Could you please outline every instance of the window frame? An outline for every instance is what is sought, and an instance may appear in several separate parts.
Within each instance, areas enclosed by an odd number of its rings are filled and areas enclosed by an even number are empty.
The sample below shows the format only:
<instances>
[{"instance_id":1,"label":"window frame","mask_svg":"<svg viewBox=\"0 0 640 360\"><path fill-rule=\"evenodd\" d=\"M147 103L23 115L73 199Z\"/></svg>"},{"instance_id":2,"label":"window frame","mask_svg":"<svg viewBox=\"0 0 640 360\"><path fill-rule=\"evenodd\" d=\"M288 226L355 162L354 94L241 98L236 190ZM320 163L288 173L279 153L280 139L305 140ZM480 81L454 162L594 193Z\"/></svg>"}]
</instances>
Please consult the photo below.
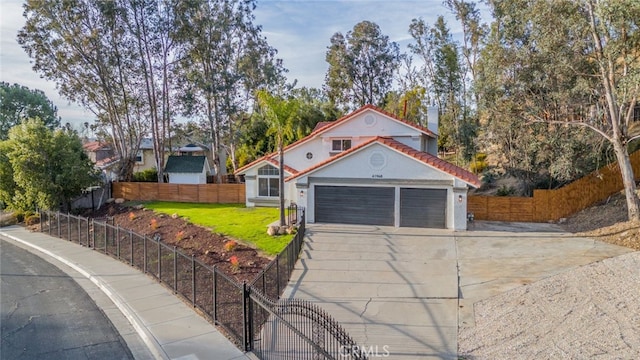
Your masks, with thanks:
<instances>
[{"instance_id":1,"label":"window frame","mask_svg":"<svg viewBox=\"0 0 640 360\"><path fill-rule=\"evenodd\" d=\"M257 182L257 193L258 197L267 198L275 198L279 197L280 192L279 175L279 169L271 165L268 164L263 166L258 169ZM266 194L262 191L266 189ZM266 184L263 183L266 181Z\"/></svg>"},{"instance_id":2,"label":"window frame","mask_svg":"<svg viewBox=\"0 0 640 360\"><path fill-rule=\"evenodd\" d=\"M337 153L349 150L352 146L352 140L349 138L341 138L339 139L332 139L331 152L333 153ZM336 144L340 144L339 148L336 148ZM348 144L347 148L344 144Z\"/></svg>"}]
</instances>

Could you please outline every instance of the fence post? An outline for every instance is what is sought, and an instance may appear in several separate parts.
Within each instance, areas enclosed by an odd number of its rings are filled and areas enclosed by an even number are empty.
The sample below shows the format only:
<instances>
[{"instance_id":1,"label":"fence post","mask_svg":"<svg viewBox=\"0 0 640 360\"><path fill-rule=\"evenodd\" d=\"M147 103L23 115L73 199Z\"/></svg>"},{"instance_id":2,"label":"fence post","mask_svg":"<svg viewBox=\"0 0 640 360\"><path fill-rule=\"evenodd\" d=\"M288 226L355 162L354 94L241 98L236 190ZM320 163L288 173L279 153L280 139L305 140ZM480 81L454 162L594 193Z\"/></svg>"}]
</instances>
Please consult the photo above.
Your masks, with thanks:
<instances>
[{"instance_id":1,"label":"fence post","mask_svg":"<svg viewBox=\"0 0 640 360\"><path fill-rule=\"evenodd\" d=\"M95 246L96 236L96 224L95 220L92 219L91 223L92 231L92 237L91 235L92 241L92 247L95 251L96 250Z\"/></svg>"},{"instance_id":2,"label":"fence post","mask_svg":"<svg viewBox=\"0 0 640 360\"><path fill-rule=\"evenodd\" d=\"M70 216L68 212L67 214L67 240L70 241L71 241L71 237L70 224Z\"/></svg>"},{"instance_id":3,"label":"fence post","mask_svg":"<svg viewBox=\"0 0 640 360\"><path fill-rule=\"evenodd\" d=\"M147 273L147 255L146 253L147 249L146 242L147 244L147 239L146 235L143 235L143 272L146 273Z\"/></svg>"},{"instance_id":4,"label":"fence post","mask_svg":"<svg viewBox=\"0 0 640 360\"><path fill-rule=\"evenodd\" d=\"M78 244L81 245L81 224L82 220L81 217L78 217L77 219L78 229L77 227L78 240Z\"/></svg>"},{"instance_id":5,"label":"fence post","mask_svg":"<svg viewBox=\"0 0 640 360\"><path fill-rule=\"evenodd\" d=\"M275 262L276 270L277 296L278 298L280 295L280 283L279 264L279 253L276 257Z\"/></svg>"},{"instance_id":6,"label":"fence post","mask_svg":"<svg viewBox=\"0 0 640 360\"><path fill-rule=\"evenodd\" d=\"M107 250L108 238L108 233L107 228L108 222L105 222L104 227L104 253L107 254L108 254Z\"/></svg>"},{"instance_id":7,"label":"fence post","mask_svg":"<svg viewBox=\"0 0 640 360\"><path fill-rule=\"evenodd\" d=\"M161 282L162 284L161 269L161 245L159 240L157 240L157 262L158 260L157 269L159 282Z\"/></svg>"},{"instance_id":8,"label":"fence post","mask_svg":"<svg viewBox=\"0 0 640 360\"><path fill-rule=\"evenodd\" d=\"M212 297L213 301L212 312L212 316L214 321L214 325L217 321L217 267L215 264L213 267L213 274L212 278L213 283L212 288L213 295Z\"/></svg>"},{"instance_id":9,"label":"fence post","mask_svg":"<svg viewBox=\"0 0 640 360\"><path fill-rule=\"evenodd\" d=\"M57 229L58 235L57 233L58 238L61 238L60 225L60 215L59 211L56 213L57 217Z\"/></svg>"},{"instance_id":10,"label":"fence post","mask_svg":"<svg viewBox=\"0 0 640 360\"><path fill-rule=\"evenodd\" d=\"M131 229L129 229L130 255L130 264L135 267L134 262L134 255L133 238L133 234Z\"/></svg>"},{"instance_id":11,"label":"fence post","mask_svg":"<svg viewBox=\"0 0 640 360\"><path fill-rule=\"evenodd\" d=\"M193 306L195 309L196 305L196 273L195 259L194 255L191 255L192 269L192 300Z\"/></svg>"},{"instance_id":12,"label":"fence post","mask_svg":"<svg viewBox=\"0 0 640 360\"><path fill-rule=\"evenodd\" d=\"M248 330L249 332L249 327L250 317L248 313L248 303L249 295L247 286L246 281L243 281L242 288L242 301L243 323L243 343L244 351L250 351L250 344Z\"/></svg>"},{"instance_id":13,"label":"fence post","mask_svg":"<svg viewBox=\"0 0 640 360\"><path fill-rule=\"evenodd\" d=\"M178 285L177 266L177 250L175 245L173 248L173 255L174 260L173 263L174 283L174 293L178 294Z\"/></svg>"},{"instance_id":14,"label":"fence post","mask_svg":"<svg viewBox=\"0 0 640 360\"><path fill-rule=\"evenodd\" d=\"M120 227L118 224L116 227L116 254L119 261L120 259Z\"/></svg>"}]
</instances>

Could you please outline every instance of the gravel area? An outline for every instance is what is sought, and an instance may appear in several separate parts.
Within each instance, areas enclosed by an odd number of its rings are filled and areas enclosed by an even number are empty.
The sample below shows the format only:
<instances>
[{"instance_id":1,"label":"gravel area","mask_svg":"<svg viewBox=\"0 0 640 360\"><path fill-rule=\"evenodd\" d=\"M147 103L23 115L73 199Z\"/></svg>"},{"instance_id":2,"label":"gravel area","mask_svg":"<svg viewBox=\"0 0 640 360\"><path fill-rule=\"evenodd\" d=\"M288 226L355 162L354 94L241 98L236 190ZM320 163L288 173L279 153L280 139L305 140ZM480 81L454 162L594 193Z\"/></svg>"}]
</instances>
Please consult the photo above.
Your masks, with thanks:
<instances>
[{"instance_id":1,"label":"gravel area","mask_svg":"<svg viewBox=\"0 0 640 360\"><path fill-rule=\"evenodd\" d=\"M461 359L640 359L640 252L634 252L574 269L510 291L474 304L476 327L460 328L458 345Z\"/></svg>"}]
</instances>

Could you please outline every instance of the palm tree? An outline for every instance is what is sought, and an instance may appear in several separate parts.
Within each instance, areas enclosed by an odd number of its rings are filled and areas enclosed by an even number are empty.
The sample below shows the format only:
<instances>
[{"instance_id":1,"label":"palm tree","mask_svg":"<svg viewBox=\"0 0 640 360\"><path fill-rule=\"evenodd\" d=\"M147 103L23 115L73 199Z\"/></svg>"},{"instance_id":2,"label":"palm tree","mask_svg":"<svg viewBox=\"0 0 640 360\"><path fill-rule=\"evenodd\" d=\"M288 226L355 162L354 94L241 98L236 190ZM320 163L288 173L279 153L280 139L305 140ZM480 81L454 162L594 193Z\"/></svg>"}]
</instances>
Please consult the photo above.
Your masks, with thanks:
<instances>
[{"instance_id":1,"label":"palm tree","mask_svg":"<svg viewBox=\"0 0 640 360\"><path fill-rule=\"evenodd\" d=\"M299 102L293 97L287 98L273 95L264 89L257 92L257 99L260 110L269 125L268 135L275 135L279 154L279 188L280 226L286 225L285 219L284 194L284 154L283 150L284 144L284 137L293 137L293 123L298 117Z\"/></svg>"}]
</instances>

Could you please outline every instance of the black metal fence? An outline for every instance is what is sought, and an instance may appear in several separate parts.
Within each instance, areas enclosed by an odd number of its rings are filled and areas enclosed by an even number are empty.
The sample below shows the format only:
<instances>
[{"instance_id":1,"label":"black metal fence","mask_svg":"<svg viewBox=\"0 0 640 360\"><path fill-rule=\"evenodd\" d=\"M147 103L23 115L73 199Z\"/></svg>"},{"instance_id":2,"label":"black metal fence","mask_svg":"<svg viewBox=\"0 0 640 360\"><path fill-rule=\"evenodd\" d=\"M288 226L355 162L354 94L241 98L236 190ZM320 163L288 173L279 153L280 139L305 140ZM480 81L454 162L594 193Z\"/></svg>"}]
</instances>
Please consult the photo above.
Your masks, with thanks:
<instances>
[{"instance_id":1,"label":"black metal fence","mask_svg":"<svg viewBox=\"0 0 640 360\"><path fill-rule=\"evenodd\" d=\"M197 259L157 240L120 227L108 219L103 221L54 212L44 211L40 213L40 230L104 253L137 268L155 278L204 314L226 334L228 338L244 351L252 351L262 359L367 359L339 324L314 304L298 300L277 300L288 283L304 241L305 225L304 210L296 207L289 212L292 222L300 214L298 232L287 246L250 284L239 283L215 267L210 267Z\"/></svg>"}]
</instances>

